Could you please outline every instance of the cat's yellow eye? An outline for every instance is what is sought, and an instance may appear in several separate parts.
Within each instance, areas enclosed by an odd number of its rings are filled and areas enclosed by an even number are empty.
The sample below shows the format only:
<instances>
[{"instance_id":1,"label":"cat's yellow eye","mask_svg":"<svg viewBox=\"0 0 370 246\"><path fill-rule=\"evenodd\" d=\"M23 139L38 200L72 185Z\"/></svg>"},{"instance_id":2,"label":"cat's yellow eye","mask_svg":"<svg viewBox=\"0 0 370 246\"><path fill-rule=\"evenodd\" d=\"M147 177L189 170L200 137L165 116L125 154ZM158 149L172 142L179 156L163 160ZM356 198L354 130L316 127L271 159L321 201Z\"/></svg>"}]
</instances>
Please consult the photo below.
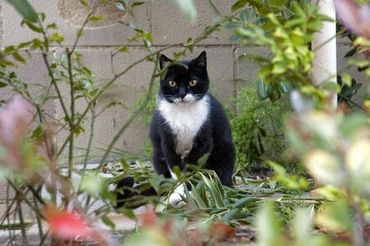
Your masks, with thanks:
<instances>
[{"instance_id":1,"label":"cat's yellow eye","mask_svg":"<svg viewBox=\"0 0 370 246\"><path fill-rule=\"evenodd\" d=\"M190 86L195 86L197 83L197 81L195 80L191 80L189 83Z\"/></svg>"},{"instance_id":2,"label":"cat's yellow eye","mask_svg":"<svg viewBox=\"0 0 370 246\"><path fill-rule=\"evenodd\" d=\"M176 86L176 82L171 80L170 82L169 80L169 84L171 87L175 87Z\"/></svg>"}]
</instances>

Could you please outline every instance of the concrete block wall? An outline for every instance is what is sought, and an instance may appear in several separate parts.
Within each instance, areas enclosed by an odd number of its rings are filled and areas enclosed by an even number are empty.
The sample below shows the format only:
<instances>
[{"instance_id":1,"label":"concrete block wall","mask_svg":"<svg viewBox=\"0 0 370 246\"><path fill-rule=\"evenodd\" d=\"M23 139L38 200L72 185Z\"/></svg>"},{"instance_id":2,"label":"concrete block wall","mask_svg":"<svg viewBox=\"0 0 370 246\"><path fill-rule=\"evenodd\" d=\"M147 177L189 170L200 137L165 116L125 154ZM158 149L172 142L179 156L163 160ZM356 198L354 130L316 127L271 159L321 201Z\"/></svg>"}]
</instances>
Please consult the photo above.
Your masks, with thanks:
<instances>
[{"instance_id":1,"label":"concrete block wall","mask_svg":"<svg viewBox=\"0 0 370 246\"><path fill-rule=\"evenodd\" d=\"M121 20L130 21L131 16L126 16L113 7L97 8L97 14L105 17L103 21L88 25L84 34L78 43L77 50L83 55L82 62L96 74L97 85L100 86L113 77L112 68L119 71L148 54L143 46L139 43L130 43L126 40L134 33L130 28L117 22ZM194 57L204 49L208 54L208 68L211 81L211 90L215 96L232 108L234 107L233 97L246 84L255 80L258 66L246 58L242 54L255 54L266 53L265 49L254 47L241 48L229 39L231 33L227 29L213 34L194 48L194 54L189 54L190 58ZM162 48L166 45L183 43L190 37L195 37L201 33L205 27L212 24L215 14L207 1L195 0L199 17L195 23L191 24L183 18L181 14L170 0L151 0L134 10L140 26L154 35L154 47ZM95 148L105 148L111 139L128 116L130 110L146 90L153 68L151 63L145 62L133 68L128 74L121 78L104 93L98 102L98 108L102 108L113 101L122 102L126 107L117 107L107 110L97 122L96 126L94 146L96 151L93 155L97 158L101 153ZM78 0L57 0L49 1L29 0L37 11L46 13L46 23L56 22L60 33L65 37L64 45L69 46L73 45L77 32L89 10L81 6ZM0 45L3 47L32 39L35 35L26 28L20 26L21 18L10 5L3 1L0 4L1 17L0 22ZM48 78L44 64L39 53L32 53L27 64L20 66L16 69L20 78L30 83L36 93L43 93L45 89L42 85L48 84ZM137 121L120 139L116 147L132 153L140 153L142 149L142 144L147 138L147 128L143 122ZM215 4L224 15L230 14L230 8L233 1L223 0L214 0ZM58 103L51 103L46 106L46 110L56 118L62 118L62 111ZM111 53L123 44L129 46L129 52L116 56L112 66L110 57ZM87 134L83 134L77 138L77 147L86 148ZM338 56L342 58L348 43L342 40L338 44ZM1 89L0 94L1 99L5 99L12 95L8 90ZM339 59L339 70L345 67L346 63L343 59ZM367 79L351 70L355 77L362 81ZM62 87L62 93L67 99L69 92L67 88ZM177 48L173 48L165 52L169 57ZM62 131L58 139L62 140L66 135ZM87 133L90 125L87 119L85 126ZM61 51L63 47L55 47L56 52ZM79 108L83 108L84 104L80 101ZM77 150L78 156L84 152ZM92 0L93 5L99 0Z\"/></svg>"},{"instance_id":2,"label":"concrete block wall","mask_svg":"<svg viewBox=\"0 0 370 246\"><path fill-rule=\"evenodd\" d=\"M126 40L135 33L130 28L116 22L120 20L129 21L130 17L125 15L113 8L105 7L97 10L96 14L106 16L103 21L88 26L78 44L77 51L83 55L82 62L96 74L98 87L113 77L110 55L120 46L125 45L129 46L129 53L121 54L115 57L113 66L115 70L119 71L148 54L140 43L130 43ZM134 10L139 24L143 29L152 33L154 37L154 46L160 48L170 44L182 43L190 37L197 37L205 27L213 23L214 14L206 1L196 1L199 17L196 23L191 24L183 18L181 14L171 1L165 0L152 0ZM152 63L144 62L134 68L126 75L121 78L104 93L98 102L98 110L113 101L120 101L128 108L118 107L108 109L96 122L94 148L92 161L97 161L102 149L106 147L119 128L129 115L130 110L143 95L146 90L153 69ZM190 54L190 58L194 57L204 49L208 54L209 73L212 85L210 90L222 101L232 106L233 102L232 96L236 93L235 81L237 72L236 60L237 46L229 40L230 32L222 31L212 35L194 48L194 54ZM46 13L46 23L56 22L60 33L65 37L64 46L73 46L76 34L89 10L80 5L78 0L59 0L47 1L29 0L37 11ZM32 39L35 35L26 28L19 25L21 18L9 4L3 3L1 15L2 26L1 47L26 41ZM143 143L147 138L147 127L139 118L119 140L116 147L135 154L141 154ZM48 78L43 63L38 54L33 54L26 65L17 68L20 78L37 84L48 83ZM85 123L86 133L76 138L77 146L82 148L86 147L89 128L88 119ZM229 14L232 1L218 0L216 2L223 14ZM57 102L48 109L52 115L58 118L62 118L62 110ZM62 87L62 93L67 99L69 93L68 88ZM57 138L62 142L67 133L62 131ZM3 98L10 97L8 92L0 92ZM164 52L170 56L177 48ZM57 54L61 51L62 47L54 47ZM76 156L85 152L77 148ZM82 109L85 103L81 102L77 105Z\"/></svg>"}]
</instances>

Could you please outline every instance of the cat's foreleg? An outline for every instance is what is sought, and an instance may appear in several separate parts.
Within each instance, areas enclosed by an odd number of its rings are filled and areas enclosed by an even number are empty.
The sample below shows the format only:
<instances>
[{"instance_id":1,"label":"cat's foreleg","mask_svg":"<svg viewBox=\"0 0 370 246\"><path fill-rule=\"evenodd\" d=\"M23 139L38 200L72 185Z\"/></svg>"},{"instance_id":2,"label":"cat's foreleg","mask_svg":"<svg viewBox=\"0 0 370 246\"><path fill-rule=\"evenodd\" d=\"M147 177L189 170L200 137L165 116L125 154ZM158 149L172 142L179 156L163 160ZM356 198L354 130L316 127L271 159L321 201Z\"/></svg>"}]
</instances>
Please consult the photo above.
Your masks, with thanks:
<instances>
[{"instance_id":1,"label":"cat's foreleg","mask_svg":"<svg viewBox=\"0 0 370 246\"><path fill-rule=\"evenodd\" d=\"M166 178L171 178L171 171L168 166L165 158L161 150L157 149L154 149L153 154L153 166L157 174L163 175Z\"/></svg>"},{"instance_id":2,"label":"cat's foreleg","mask_svg":"<svg viewBox=\"0 0 370 246\"><path fill-rule=\"evenodd\" d=\"M206 164L205 168L215 171L220 180L223 185L227 186L232 187L232 177L234 169L235 157L235 145L231 142L227 141L215 146Z\"/></svg>"}]
</instances>

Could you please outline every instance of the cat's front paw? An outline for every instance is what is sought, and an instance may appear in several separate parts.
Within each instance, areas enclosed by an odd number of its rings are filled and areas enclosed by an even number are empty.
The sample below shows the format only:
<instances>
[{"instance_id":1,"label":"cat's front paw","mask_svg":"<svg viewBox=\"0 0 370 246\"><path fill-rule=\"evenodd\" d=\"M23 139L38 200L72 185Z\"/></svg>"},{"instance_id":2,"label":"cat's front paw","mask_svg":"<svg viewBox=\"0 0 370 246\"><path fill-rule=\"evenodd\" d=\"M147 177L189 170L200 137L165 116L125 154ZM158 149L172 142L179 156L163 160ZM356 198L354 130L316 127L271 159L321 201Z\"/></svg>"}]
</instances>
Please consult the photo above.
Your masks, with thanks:
<instances>
[{"instance_id":1,"label":"cat's front paw","mask_svg":"<svg viewBox=\"0 0 370 246\"><path fill-rule=\"evenodd\" d=\"M183 200L184 202L185 194L185 190L186 188L184 184L180 184L180 185L176 187L176 189L172 192L168 198L167 202L173 206L178 206Z\"/></svg>"}]
</instances>

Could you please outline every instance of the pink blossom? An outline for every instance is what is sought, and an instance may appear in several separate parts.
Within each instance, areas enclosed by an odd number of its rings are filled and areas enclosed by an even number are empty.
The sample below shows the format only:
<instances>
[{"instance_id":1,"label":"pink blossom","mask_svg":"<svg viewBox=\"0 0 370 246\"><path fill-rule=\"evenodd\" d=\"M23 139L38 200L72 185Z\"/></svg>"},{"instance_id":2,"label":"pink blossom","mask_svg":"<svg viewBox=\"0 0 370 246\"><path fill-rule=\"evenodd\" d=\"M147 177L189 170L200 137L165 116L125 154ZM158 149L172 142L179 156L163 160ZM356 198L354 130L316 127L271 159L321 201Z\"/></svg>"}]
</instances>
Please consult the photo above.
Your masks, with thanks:
<instances>
[{"instance_id":1,"label":"pink blossom","mask_svg":"<svg viewBox=\"0 0 370 246\"><path fill-rule=\"evenodd\" d=\"M370 38L370 5L368 4L360 6L352 0L336 0L334 3L338 17L346 28L357 35L367 38Z\"/></svg>"},{"instance_id":2,"label":"pink blossom","mask_svg":"<svg viewBox=\"0 0 370 246\"><path fill-rule=\"evenodd\" d=\"M26 134L27 128L31 121L33 116L32 109L32 105L26 100L20 96L16 96L10 100L7 105L0 109L0 142L5 145L12 146L20 142L23 136Z\"/></svg>"},{"instance_id":3,"label":"pink blossom","mask_svg":"<svg viewBox=\"0 0 370 246\"><path fill-rule=\"evenodd\" d=\"M63 240L73 240L78 237L86 239L92 235L93 230L90 228L82 217L76 213L72 212L64 211L60 211L53 207L46 207L44 212L46 219L48 222L51 233Z\"/></svg>"}]
</instances>

